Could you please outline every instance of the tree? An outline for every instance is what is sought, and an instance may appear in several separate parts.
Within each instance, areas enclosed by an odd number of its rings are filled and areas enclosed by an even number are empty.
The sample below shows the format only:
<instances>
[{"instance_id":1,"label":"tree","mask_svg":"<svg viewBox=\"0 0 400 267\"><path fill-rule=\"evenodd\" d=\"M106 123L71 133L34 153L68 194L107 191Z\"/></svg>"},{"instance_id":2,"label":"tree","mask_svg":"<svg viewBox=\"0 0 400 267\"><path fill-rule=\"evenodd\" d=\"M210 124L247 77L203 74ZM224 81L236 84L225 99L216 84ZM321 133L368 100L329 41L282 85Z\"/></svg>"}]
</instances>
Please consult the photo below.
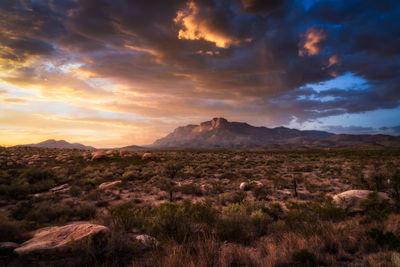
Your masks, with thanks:
<instances>
[{"instance_id":1,"label":"tree","mask_svg":"<svg viewBox=\"0 0 400 267\"><path fill-rule=\"evenodd\" d=\"M168 161L163 170L163 174L165 177L159 180L158 183L158 187L162 190L169 192L170 202L174 201L173 200L173 194L176 190L176 183L172 180L175 179L183 167L180 163L173 161Z\"/></svg>"}]
</instances>

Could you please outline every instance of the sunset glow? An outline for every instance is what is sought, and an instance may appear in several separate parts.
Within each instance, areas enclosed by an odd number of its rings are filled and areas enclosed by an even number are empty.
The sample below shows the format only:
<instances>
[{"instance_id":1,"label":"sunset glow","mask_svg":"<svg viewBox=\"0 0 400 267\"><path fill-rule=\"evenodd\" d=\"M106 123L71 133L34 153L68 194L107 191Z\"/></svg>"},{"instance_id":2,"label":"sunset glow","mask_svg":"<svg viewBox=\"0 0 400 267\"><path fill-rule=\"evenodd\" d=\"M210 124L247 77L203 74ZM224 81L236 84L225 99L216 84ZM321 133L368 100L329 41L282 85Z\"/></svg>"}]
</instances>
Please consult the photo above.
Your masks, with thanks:
<instances>
[{"instance_id":1,"label":"sunset glow","mask_svg":"<svg viewBox=\"0 0 400 267\"><path fill-rule=\"evenodd\" d=\"M178 126L201 122L216 117L225 117L232 121L244 121L257 126L286 126L304 129L317 129L335 132L400 134L400 26L399 22L400 8L398 1L322 1L199 1L195 0L151 1L33 1L3 1L0 6L0 145L7 146L38 142L51 138L83 143L97 147L111 147L148 144L165 135Z\"/></svg>"}]
</instances>

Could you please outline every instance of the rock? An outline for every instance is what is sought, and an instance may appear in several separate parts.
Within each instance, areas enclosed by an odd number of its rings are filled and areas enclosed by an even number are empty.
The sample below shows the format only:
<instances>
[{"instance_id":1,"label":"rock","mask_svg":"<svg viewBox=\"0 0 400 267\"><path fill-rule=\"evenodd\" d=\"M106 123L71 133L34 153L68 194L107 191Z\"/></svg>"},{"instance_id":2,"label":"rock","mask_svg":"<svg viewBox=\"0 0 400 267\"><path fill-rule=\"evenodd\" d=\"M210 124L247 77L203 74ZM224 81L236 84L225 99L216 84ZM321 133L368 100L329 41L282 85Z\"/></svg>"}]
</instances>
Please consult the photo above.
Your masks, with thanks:
<instances>
[{"instance_id":1,"label":"rock","mask_svg":"<svg viewBox=\"0 0 400 267\"><path fill-rule=\"evenodd\" d=\"M147 249L151 248L156 247L160 244L159 243L155 238L145 234L140 235L136 236L136 240L142 245L142 249Z\"/></svg>"},{"instance_id":2,"label":"rock","mask_svg":"<svg viewBox=\"0 0 400 267\"><path fill-rule=\"evenodd\" d=\"M232 160L237 161L242 159L243 158L239 155L235 155L232 159Z\"/></svg>"},{"instance_id":3,"label":"rock","mask_svg":"<svg viewBox=\"0 0 400 267\"><path fill-rule=\"evenodd\" d=\"M58 226L52 227L48 227L37 230L34 234L33 238L25 242L13 251L20 256L48 255L51 256L53 255L57 257L63 256L63 253L71 252L72 246L80 243L90 237L97 241L105 239L110 231L107 227L89 223L74 223L59 227Z\"/></svg>"},{"instance_id":4,"label":"rock","mask_svg":"<svg viewBox=\"0 0 400 267\"><path fill-rule=\"evenodd\" d=\"M109 150L105 152L107 154L105 155L112 156L114 152L114 151L115 150Z\"/></svg>"},{"instance_id":5,"label":"rock","mask_svg":"<svg viewBox=\"0 0 400 267\"><path fill-rule=\"evenodd\" d=\"M248 190L249 188L249 186L247 182L242 182L240 185L240 190Z\"/></svg>"},{"instance_id":6,"label":"rock","mask_svg":"<svg viewBox=\"0 0 400 267\"><path fill-rule=\"evenodd\" d=\"M152 157L152 153L147 153L149 152L145 153L142 155L142 160L151 159Z\"/></svg>"},{"instance_id":7,"label":"rock","mask_svg":"<svg viewBox=\"0 0 400 267\"><path fill-rule=\"evenodd\" d=\"M14 249L18 247L18 244L13 242L0 242L0 256L12 255L14 250Z\"/></svg>"},{"instance_id":8,"label":"rock","mask_svg":"<svg viewBox=\"0 0 400 267\"><path fill-rule=\"evenodd\" d=\"M68 184L65 184L58 186L51 189L50 188L50 192L57 193L63 193L69 191L70 188Z\"/></svg>"},{"instance_id":9,"label":"rock","mask_svg":"<svg viewBox=\"0 0 400 267\"><path fill-rule=\"evenodd\" d=\"M131 156L132 152L128 149L121 149L119 152L121 158Z\"/></svg>"},{"instance_id":10,"label":"rock","mask_svg":"<svg viewBox=\"0 0 400 267\"><path fill-rule=\"evenodd\" d=\"M105 158L107 157L107 153L104 151L96 151L92 152L92 160L100 159Z\"/></svg>"},{"instance_id":11,"label":"rock","mask_svg":"<svg viewBox=\"0 0 400 267\"><path fill-rule=\"evenodd\" d=\"M122 183L122 181L120 180L116 181L108 182L105 182L99 185L99 189L107 189Z\"/></svg>"},{"instance_id":12,"label":"rock","mask_svg":"<svg viewBox=\"0 0 400 267\"><path fill-rule=\"evenodd\" d=\"M363 211L363 209L360 205L362 201L367 199L369 194L373 192L374 191L366 190L350 190L334 195L333 197L333 201L335 205L347 211L348 212L358 212ZM383 200L390 200L389 196L385 193L381 192L378 192L378 199L382 201Z\"/></svg>"},{"instance_id":13,"label":"rock","mask_svg":"<svg viewBox=\"0 0 400 267\"><path fill-rule=\"evenodd\" d=\"M252 184L254 186L261 187L265 185L261 182L259 181L253 181Z\"/></svg>"}]
</instances>

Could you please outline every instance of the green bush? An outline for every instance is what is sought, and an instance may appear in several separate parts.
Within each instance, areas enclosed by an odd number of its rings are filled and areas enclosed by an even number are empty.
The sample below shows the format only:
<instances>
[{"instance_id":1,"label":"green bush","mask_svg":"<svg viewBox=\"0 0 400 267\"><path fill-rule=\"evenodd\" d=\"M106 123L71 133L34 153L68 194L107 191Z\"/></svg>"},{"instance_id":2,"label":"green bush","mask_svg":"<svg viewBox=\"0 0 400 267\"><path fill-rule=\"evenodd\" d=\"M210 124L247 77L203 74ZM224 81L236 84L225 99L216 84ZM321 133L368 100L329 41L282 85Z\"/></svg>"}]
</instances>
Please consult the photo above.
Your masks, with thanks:
<instances>
[{"instance_id":1,"label":"green bush","mask_svg":"<svg viewBox=\"0 0 400 267\"><path fill-rule=\"evenodd\" d=\"M20 177L26 179L29 184L35 184L35 183L47 180L52 180L54 179L54 175L50 170L46 169L44 169L30 168L23 172Z\"/></svg>"},{"instance_id":2,"label":"green bush","mask_svg":"<svg viewBox=\"0 0 400 267\"><path fill-rule=\"evenodd\" d=\"M192 203L188 200L184 200L177 203L162 203L152 208L149 215L146 219L143 225L147 232L156 237L162 239L173 239L180 243L188 239L195 238L200 233L209 232L216 220L216 210L213 208L211 200L207 200L201 203Z\"/></svg>"},{"instance_id":3,"label":"green bush","mask_svg":"<svg viewBox=\"0 0 400 267\"><path fill-rule=\"evenodd\" d=\"M143 225L143 221L146 213L144 208L135 207L132 203L124 203L108 208L108 212L111 219L111 227L116 230L120 230L129 231L134 227L140 227Z\"/></svg>"},{"instance_id":4,"label":"green bush","mask_svg":"<svg viewBox=\"0 0 400 267\"><path fill-rule=\"evenodd\" d=\"M217 224L217 234L220 239L230 241L247 244L259 236L265 234L267 231L268 224L272 221L268 214L264 213L262 210L255 206L248 205L248 203L241 204L237 203L228 205L224 210L220 219Z\"/></svg>"},{"instance_id":5,"label":"green bush","mask_svg":"<svg viewBox=\"0 0 400 267\"><path fill-rule=\"evenodd\" d=\"M0 186L0 192L6 196L10 198L17 199L22 199L26 198L28 194L32 194L40 192L46 191L55 186L55 178L53 174L50 170L44 169L30 168L21 173L20 175L11 179Z\"/></svg>"},{"instance_id":6,"label":"green bush","mask_svg":"<svg viewBox=\"0 0 400 267\"><path fill-rule=\"evenodd\" d=\"M0 214L0 242L20 242L24 241L27 237L27 234L25 230L19 222L11 220L4 214Z\"/></svg>"},{"instance_id":7,"label":"green bush","mask_svg":"<svg viewBox=\"0 0 400 267\"><path fill-rule=\"evenodd\" d=\"M12 215L14 219L20 220L24 220L37 223L38 225L52 223L62 223L72 220L70 219L88 220L94 218L96 214L96 210L94 206L89 204L83 203L73 207L73 204L69 204L56 205L52 202L48 201L40 203L35 204L30 201L19 203L12 211Z\"/></svg>"},{"instance_id":8,"label":"green bush","mask_svg":"<svg viewBox=\"0 0 400 267\"><path fill-rule=\"evenodd\" d=\"M317 230L323 221L334 221L334 222L342 220L346 218L346 215L343 209L336 207L333 203L331 198L324 198L316 201L310 202L299 203L295 202L291 202L287 203L287 207L289 208L289 212L284 219L287 226L292 230L298 231L302 231L305 233L311 233Z\"/></svg>"},{"instance_id":9,"label":"green bush","mask_svg":"<svg viewBox=\"0 0 400 267\"><path fill-rule=\"evenodd\" d=\"M367 233L371 238L375 240L376 243L380 246L387 246L389 249L394 250L400 250L400 237L399 237L395 235L391 232L387 232L385 233L379 229L375 228L371 228Z\"/></svg>"},{"instance_id":10,"label":"green bush","mask_svg":"<svg viewBox=\"0 0 400 267\"><path fill-rule=\"evenodd\" d=\"M393 211L393 207L389 204L389 200L385 199L380 199L378 193L376 192L371 192L365 200L361 201L360 206L364 211L364 216L365 214L364 220L363 218L362 223L368 223L374 221L380 221L386 218Z\"/></svg>"}]
</instances>

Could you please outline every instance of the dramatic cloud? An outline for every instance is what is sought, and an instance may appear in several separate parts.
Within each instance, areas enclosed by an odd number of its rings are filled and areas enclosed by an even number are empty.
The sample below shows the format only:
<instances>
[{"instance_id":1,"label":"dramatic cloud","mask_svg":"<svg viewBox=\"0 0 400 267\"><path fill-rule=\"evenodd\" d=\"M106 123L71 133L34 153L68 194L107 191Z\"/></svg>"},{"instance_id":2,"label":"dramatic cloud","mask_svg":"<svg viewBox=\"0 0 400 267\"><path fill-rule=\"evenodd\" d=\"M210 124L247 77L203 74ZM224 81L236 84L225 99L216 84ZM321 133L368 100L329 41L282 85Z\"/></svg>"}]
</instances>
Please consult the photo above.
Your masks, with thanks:
<instances>
[{"instance_id":1,"label":"dramatic cloud","mask_svg":"<svg viewBox=\"0 0 400 267\"><path fill-rule=\"evenodd\" d=\"M233 44L237 44L238 42L221 32L215 31L209 21L200 17L200 13L199 8L194 2L189 2L186 8L177 12L177 16L175 17L174 22L183 28L179 30L178 37L179 39L198 40L203 39L207 41L215 43L216 46L222 48L226 48Z\"/></svg>"},{"instance_id":2,"label":"dramatic cloud","mask_svg":"<svg viewBox=\"0 0 400 267\"><path fill-rule=\"evenodd\" d=\"M308 29L306 33L302 36L301 47L299 51L299 55L301 56L310 55L310 56L319 54L321 51L321 43L325 38L326 40L326 35L323 30L319 30L315 27L313 27Z\"/></svg>"},{"instance_id":3,"label":"dramatic cloud","mask_svg":"<svg viewBox=\"0 0 400 267\"><path fill-rule=\"evenodd\" d=\"M318 1L300 0L178 0L164 1L95 0L21 1L7 0L0 2L0 107L4 115L0 127L0 142L13 142L5 134L34 136L35 140L48 136L44 131L51 132L58 137L74 136L75 141L89 140L89 144L101 144L113 146L125 137L124 144L143 144L151 142L179 125L198 122L217 116L268 126L315 123L316 127L343 126L332 118L340 116L344 119L358 114L366 116L362 124L349 123L360 130L371 127L378 132L387 133L381 127L394 127L400 124L400 118L378 123L368 123L368 112L383 111L392 119L399 112L400 98L400 3L395 0L381 1L367 0L341 1L333 0ZM103 136L95 137L97 133L106 124L107 128ZM90 130L85 130L85 125L90 125ZM64 122L69 129L61 127ZM49 125L43 131L42 125ZM323 119L324 125L317 124Z\"/></svg>"}]
</instances>

